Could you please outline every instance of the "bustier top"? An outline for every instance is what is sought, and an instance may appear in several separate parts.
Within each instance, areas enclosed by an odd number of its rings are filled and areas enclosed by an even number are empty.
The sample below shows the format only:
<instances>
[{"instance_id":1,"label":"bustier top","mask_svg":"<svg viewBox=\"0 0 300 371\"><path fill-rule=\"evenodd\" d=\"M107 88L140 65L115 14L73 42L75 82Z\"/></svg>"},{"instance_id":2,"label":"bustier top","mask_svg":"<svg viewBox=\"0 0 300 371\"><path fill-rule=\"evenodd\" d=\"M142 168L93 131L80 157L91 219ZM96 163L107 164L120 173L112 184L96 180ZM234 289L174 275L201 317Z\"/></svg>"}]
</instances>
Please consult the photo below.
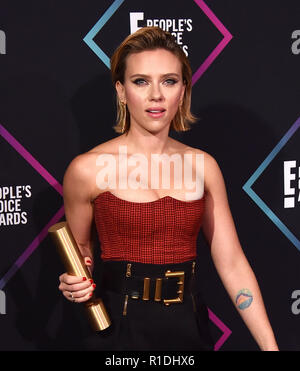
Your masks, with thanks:
<instances>
[{"instance_id":1,"label":"bustier top","mask_svg":"<svg viewBox=\"0 0 300 371\"><path fill-rule=\"evenodd\" d=\"M197 237L202 224L204 210L205 192L201 199L189 201L179 200L170 196L166 196L150 202L134 202L122 199L118 197L108 190L99 194L94 201L94 211L95 223L101 247L101 256L102 260L130 261L143 263L160 264L173 264L191 260L196 257Z\"/></svg>"}]
</instances>

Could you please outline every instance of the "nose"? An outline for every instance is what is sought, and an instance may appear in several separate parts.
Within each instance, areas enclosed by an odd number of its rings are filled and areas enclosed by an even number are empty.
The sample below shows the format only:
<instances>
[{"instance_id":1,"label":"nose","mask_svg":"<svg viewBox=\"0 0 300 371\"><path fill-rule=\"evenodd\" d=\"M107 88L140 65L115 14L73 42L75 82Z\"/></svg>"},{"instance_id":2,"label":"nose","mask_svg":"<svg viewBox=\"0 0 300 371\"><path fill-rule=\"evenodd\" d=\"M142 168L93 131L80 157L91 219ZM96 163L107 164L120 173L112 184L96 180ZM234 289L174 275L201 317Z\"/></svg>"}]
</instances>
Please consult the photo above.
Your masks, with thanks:
<instances>
[{"instance_id":1,"label":"nose","mask_svg":"<svg viewBox=\"0 0 300 371\"><path fill-rule=\"evenodd\" d=\"M162 101L164 98L161 88L159 83L152 83L151 86L149 94L149 100L160 101Z\"/></svg>"}]
</instances>

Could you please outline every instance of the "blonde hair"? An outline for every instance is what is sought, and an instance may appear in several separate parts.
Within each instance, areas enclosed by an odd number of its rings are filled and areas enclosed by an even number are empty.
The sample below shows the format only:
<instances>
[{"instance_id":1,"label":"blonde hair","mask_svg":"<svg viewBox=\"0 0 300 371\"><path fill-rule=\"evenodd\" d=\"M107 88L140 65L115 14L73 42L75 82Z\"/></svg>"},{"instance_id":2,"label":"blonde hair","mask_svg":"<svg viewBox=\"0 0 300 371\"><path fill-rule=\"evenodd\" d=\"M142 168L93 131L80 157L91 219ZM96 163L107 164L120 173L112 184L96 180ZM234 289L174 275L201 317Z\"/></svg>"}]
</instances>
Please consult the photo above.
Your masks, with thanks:
<instances>
[{"instance_id":1,"label":"blonde hair","mask_svg":"<svg viewBox=\"0 0 300 371\"><path fill-rule=\"evenodd\" d=\"M144 27L130 35L121 43L112 56L110 62L112 79L114 86L118 80L123 84L124 80L126 65L126 58L133 53L138 53L147 50L164 49L177 56L181 63L182 67L182 76L185 87L184 97L180 106L171 123L171 128L177 132L190 130L190 124L194 123L197 119L190 111L191 101L192 79L192 71L188 59L182 49L176 42L174 37L168 32L164 31L158 27ZM130 126L130 116L127 106L121 104L117 94L117 123L113 128L118 133L128 133Z\"/></svg>"}]
</instances>

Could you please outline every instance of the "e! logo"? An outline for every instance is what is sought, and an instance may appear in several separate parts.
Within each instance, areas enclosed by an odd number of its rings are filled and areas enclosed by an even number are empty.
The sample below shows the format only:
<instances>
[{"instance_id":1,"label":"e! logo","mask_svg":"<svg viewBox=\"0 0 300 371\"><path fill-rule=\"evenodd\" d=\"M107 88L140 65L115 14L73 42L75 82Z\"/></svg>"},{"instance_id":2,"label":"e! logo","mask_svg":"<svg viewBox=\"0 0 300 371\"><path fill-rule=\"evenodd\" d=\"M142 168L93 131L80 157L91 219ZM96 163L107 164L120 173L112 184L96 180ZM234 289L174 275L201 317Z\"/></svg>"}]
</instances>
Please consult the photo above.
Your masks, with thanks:
<instances>
[{"instance_id":1,"label":"e! logo","mask_svg":"<svg viewBox=\"0 0 300 371\"><path fill-rule=\"evenodd\" d=\"M5 291L0 290L0 314L6 314L6 296L4 292Z\"/></svg>"},{"instance_id":2,"label":"e! logo","mask_svg":"<svg viewBox=\"0 0 300 371\"><path fill-rule=\"evenodd\" d=\"M142 12L130 12L130 30L131 34L135 32L141 28L141 27L138 26L138 22L144 20L144 13Z\"/></svg>"},{"instance_id":3,"label":"e! logo","mask_svg":"<svg viewBox=\"0 0 300 371\"><path fill-rule=\"evenodd\" d=\"M284 161L284 208L295 208L295 202L300 202L300 166L298 167L297 168L296 160L292 161ZM297 182L297 174L298 172L298 175L299 181ZM296 191L299 192L298 196L296 195ZM296 187L298 188L298 190L297 191Z\"/></svg>"}]
</instances>

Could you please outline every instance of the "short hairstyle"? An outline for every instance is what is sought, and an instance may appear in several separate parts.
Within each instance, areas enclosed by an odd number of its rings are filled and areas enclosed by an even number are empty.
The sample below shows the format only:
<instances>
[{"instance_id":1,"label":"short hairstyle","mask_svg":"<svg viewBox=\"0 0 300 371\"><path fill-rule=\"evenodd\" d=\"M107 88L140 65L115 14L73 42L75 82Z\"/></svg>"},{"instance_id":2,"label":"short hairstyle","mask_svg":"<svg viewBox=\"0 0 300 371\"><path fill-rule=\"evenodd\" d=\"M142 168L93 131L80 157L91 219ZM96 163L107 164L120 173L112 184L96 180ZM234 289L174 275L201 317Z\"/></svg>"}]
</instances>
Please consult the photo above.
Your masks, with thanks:
<instances>
[{"instance_id":1,"label":"short hairstyle","mask_svg":"<svg viewBox=\"0 0 300 371\"><path fill-rule=\"evenodd\" d=\"M114 86L118 80L123 84L125 75L126 63L126 59L130 54L137 53L148 50L164 49L177 56L181 63L182 67L182 76L185 86L185 90L181 108L177 112L172 120L170 128L178 132L190 130L190 124L196 122L196 117L190 112L191 101L192 79L192 73L189 61L184 52L176 42L175 38L168 32L164 31L158 27L143 27L134 33L125 38L125 39L117 48L111 58L110 63L112 79ZM130 125L130 118L127 106L126 107L126 118L124 131L122 131L122 122L124 119L124 112L122 115L121 103L117 94L117 123L113 128L117 133L128 132Z\"/></svg>"}]
</instances>

